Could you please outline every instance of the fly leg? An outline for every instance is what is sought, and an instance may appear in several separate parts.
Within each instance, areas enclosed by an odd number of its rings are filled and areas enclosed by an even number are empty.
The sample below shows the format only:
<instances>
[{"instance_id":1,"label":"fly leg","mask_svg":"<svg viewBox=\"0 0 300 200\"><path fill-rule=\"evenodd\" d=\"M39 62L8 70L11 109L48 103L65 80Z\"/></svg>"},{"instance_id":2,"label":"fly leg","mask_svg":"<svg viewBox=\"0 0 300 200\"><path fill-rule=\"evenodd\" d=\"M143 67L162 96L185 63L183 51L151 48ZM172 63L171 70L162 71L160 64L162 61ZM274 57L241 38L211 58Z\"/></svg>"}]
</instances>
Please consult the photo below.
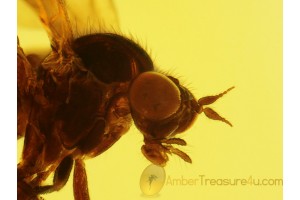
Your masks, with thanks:
<instances>
[{"instance_id":1,"label":"fly leg","mask_svg":"<svg viewBox=\"0 0 300 200\"><path fill-rule=\"evenodd\" d=\"M73 187L74 199L77 200L87 200L91 199L89 197L88 187L87 178L84 161L80 159L76 159L75 162L74 174L73 181Z\"/></svg>"},{"instance_id":2,"label":"fly leg","mask_svg":"<svg viewBox=\"0 0 300 200\"><path fill-rule=\"evenodd\" d=\"M32 66L28 60L24 52L19 43L19 39L17 38L18 42L17 43L17 134L18 138L22 137L24 136L29 116L30 109L32 102L32 97L31 93L32 93L36 85L36 75L33 70Z\"/></svg>"},{"instance_id":3,"label":"fly leg","mask_svg":"<svg viewBox=\"0 0 300 200\"><path fill-rule=\"evenodd\" d=\"M32 176L33 175L37 173L41 170L41 163L40 165L41 158L40 154L41 154L43 147L45 143L45 139L44 137L34 125L30 123L28 123L26 128L25 135L24 144L22 154L22 159L20 163L19 162L17 170L18 176L18 181Z\"/></svg>"},{"instance_id":4,"label":"fly leg","mask_svg":"<svg viewBox=\"0 0 300 200\"><path fill-rule=\"evenodd\" d=\"M17 199L20 200L39 200L39 199L36 192L35 191L31 186L24 181L18 181L17 186Z\"/></svg>"},{"instance_id":5,"label":"fly leg","mask_svg":"<svg viewBox=\"0 0 300 200\"><path fill-rule=\"evenodd\" d=\"M215 111L212 109L208 107L203 108L205 107L203 106L209 105L213 103L224 95L228 92L234 88L233 86L225 91L217 95L212 96L208 96L200 98L198 101L198 105L199 107L197 112L200 114L203 112L209 118L214 120L218 120L228 124L228 125L232 126L232 125L229 121L222 117Z\"/></svg>"},{"instance_id":6,"label":"fly leg","mask_svg":"<svg viewBox=\"0 0 300 200\"><path fill-rule=\"evenodd\" d=\"M36 70L38 66L42 59L37 55L33 54L26 56L24 52L19 43L19 39L17 37L17 95L17 133L18 139L24 136L30 113L34 104L34 97L36 94L38 84Z\"/></svg>"},{"instance_id":7,"label":"fly leg","mask_svg":"<svg viewBox=\"0 0 300 200\"><path fill-rule=\"evenodd\" d=\"M64 158L56 169L54 175L53 181L53 185L39 186L38 185L35 189L38 194L47 193L55 191L59 191L67 182L69 178L73 165L73 158L70 156L68 156Z\"/></svg>"},{"instance_id":8,"label":"fly leg","mask_svg":"<svg viewBox=\"0 0 300 200\"><path fill-rule=\"evenodd\" d=\"M31 64L29 59L28 59L20 45L19 40L17 37L17 76L18 92L20 92L20 94L29 93L36 87L36 80L37 82L36 73L34 68Z\"/></svg>"}]
</instances>

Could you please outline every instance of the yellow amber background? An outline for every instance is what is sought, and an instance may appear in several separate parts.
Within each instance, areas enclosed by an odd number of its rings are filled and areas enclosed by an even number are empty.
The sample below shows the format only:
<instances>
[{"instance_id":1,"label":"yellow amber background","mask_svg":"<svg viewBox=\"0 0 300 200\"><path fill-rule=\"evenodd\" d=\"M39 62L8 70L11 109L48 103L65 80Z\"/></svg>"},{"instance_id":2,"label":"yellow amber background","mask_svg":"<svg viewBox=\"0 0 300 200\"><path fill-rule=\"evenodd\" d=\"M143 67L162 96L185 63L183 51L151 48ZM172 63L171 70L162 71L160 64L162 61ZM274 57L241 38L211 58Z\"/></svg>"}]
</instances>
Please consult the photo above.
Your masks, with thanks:
<instances>
[{"instance_id":1,"label":"yellow amber background","mask_svg":"<svg viewBox=\"0 0 300 200\"><path fill-rule=\"evenodd\" d=\"M157 67L172 74L191 90L197 98L218 93L232 86L237 87L211 106L234 125L233 129L224 123L209 120L203 115L199 116L193 127L179 136L187 142L189 146L180 148L191 156L194 164L189 164L175 156L171 156L166 168L166 182L159 194L151 198L160 200L171 199L194 199L211 200L218 199L251 200L282 199L282 187L273 185L258 186L252 185L220 185L200 184L200 177L211 179L262 179L266 178L272 180L282 178L282 0L203 0L178 1L166 0L147 0L143 1L135 0L115 1L119 16L122 32L137 41L150 52ZM101 199L109 200L118 199L130 199L137 200L150 198L142 194L139 184L142 172L150 163L145 159L140 151L143 141L143 136L133 126L130 131L109 150L97 158L86 161L90 195L92 200ZM72 199L72 177L67 184L60 192L42 196L47 200L66 199ZM36 42L37 38L29 31L29 39L25 39L27 33L18 28L20 40L24 46ZM20 153L22 140L17 144ZM175 180L191 180L188 185L186 181L180 182Z\"/></svg>"}]
</instances>

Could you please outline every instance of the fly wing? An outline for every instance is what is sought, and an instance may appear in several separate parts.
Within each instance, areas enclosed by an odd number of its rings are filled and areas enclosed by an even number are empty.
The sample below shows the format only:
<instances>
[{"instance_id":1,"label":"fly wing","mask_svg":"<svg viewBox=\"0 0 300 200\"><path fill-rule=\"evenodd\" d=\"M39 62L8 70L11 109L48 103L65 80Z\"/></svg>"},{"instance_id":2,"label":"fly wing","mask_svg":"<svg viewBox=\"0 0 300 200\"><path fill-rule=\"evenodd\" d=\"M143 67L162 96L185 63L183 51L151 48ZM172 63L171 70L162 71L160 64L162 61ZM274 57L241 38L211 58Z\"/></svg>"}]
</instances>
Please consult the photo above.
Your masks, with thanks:
<instances>
[{"instance_id":1,"label":"fly wing","mask_svg":"<svg viewBox=\"0 0 300 200\"><path fill-rule=\"evenodd\" d=\"M27 3L23 0L18 0L17 3L17 19L18 29L22 27L30 28L35 29L40 29L42 28L42 24L41 24L37 15L33 11L30 7L28 3Z\"/></svg>"},{"instance_id":2,"label":"fly wing","mask_svg":"<svg viewBox=\"0 0 300 200\"><path fill-rule=\"evenodd\" d=\"M20 39L20 43L22 48L23 49L25 54L29 55L30 54L34 54L40 56L40 58L44 58L51 51L49 39L37 14L25 0L18 0L17 5L17 26L18 26L17 30L18 38Z\"/></svg>"},{"instance_id":3,"label":"fly wing","mask_svg":"<svg viewBox=\"0 0 300 200\"><path fill-rule=\"evenodd\" d=\"M43 43L43 48L48 50L45 38L44 33L40 28L44 26L50 39L51 45L56 51L65 50L69 50L70 44L75 37L77 37L88 34L100 32L120 32L118 16L113 0L86 0L82 1L74 0L18 0L18 34L22 42L23 50L30 52L41 52L41 43ZM36 40L32 40L31 38L36 38ZM27 35L30 39L26 39ZM39 16L40 20L36 17ZM31 32L28 35L27 32Z\"/></svg>"},{"instance_id":4,"label":"fly wing","mask_svg":"<svg viewBox=\"0 0 300 200\"><path fill-rule=\"evenodd\" d=\"M83 35L100 32L119 32L119 23L116 8L112 0L87 0L83 1L73 0L67 0L68 11L71 21L72 26L75 33L80 36Z\"/></svg>"},{"instance_id":5,"label":"fly wing","mask_svg":"<svg viewBox=\"0 0 300 200\"><path fill-rule=\"evenodd\" d=\"M44 27L47 32L49 39L50 37L51 45L52 49L60 54L67 54L71 49L71 43L73 40L73 34L71 26L67 12L65 8L65 2L62 0L26 0L37 13L38 13L40 20L44 26Z\"/></svg>"}]
</instances>

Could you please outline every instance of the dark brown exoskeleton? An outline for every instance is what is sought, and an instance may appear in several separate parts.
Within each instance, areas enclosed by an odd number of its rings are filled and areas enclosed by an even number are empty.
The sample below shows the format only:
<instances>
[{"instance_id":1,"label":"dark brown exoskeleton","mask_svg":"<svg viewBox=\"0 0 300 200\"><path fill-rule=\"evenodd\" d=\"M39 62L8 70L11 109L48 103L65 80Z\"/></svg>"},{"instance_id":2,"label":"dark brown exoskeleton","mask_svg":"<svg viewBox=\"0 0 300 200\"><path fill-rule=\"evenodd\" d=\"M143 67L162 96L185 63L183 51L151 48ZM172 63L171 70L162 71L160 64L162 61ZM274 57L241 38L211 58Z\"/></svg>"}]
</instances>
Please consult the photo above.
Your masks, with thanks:
<instances>
[{"instance_id":1,"label":"dark brown exoskeleton","mask_svg":"<svg viewBox=\"0 0 300 200\"><path fill-rule=\"evenodd\" d=\"M164 166L168 160L167 154L176 154L187 162L191 162L190 156L171 145L186 145L185 141L179 138L174 138L176 134L181 133L188 129L194 121L197 115L204 112L207 117L215 120L219 120L231 125L228 121L206 106L214 102L228 92L231 88L218 95L201 98L197 101L194 97L176 78L155 72L153 64L147 53L139 46L132 41L120 35L109 33L100 33L74 38L63 0L28 0L29 4L38 12L41 20L51 40L52 52L37 65L33 57L26 56L18 43L18 137L25 137L21 163L18 164L18 199L38 199L41 194L60 190L66 183L74 164L74 196L76 200L89 199L84 159L96 157L108 149L126 133L131 125L132 119L139 130L143 133L145 145L142 146L142 152L147 159L155 164ZM43 182L54 172L53 185L44 185Z\"/></svg>"}]
</instances>

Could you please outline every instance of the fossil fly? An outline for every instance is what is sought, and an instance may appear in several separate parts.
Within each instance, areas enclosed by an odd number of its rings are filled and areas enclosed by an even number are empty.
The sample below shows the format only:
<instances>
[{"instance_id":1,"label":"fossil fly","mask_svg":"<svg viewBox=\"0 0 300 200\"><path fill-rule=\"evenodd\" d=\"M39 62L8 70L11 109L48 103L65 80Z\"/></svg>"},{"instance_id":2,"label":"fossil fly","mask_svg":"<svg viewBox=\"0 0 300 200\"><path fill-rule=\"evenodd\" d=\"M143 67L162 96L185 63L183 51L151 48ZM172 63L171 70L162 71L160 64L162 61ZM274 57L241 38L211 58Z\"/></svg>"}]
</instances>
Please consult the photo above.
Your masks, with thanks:
<instances>
[{"instance_id":1,"label":"fossil fly","mask_svg":"<svg viewBox=\"0 0 300 200\"><path fill-rule=\"evenodd\" d=\"M141 148L143 155L151 162L156 165L165 166L168 160L168 154L175 154L187 162L192 163L191 159L187 154L175 147L175 145L184 146L187 142L175 136L185 131L191 126L199 114L204 113L208 118L224 122L231 126L231 123L207 106L213 103L233 88L233 87L217 95L196 99L190 91L179 82L175 77L158 72L147 52L132 40L114 32L104 32L92 33L77 37L70 19L72 12L67 10L64 0L28 0L26 1L37 14L50 40L51 50L45 58L41 59L34 55L26 55L20 45L23 42L18 40L17 53L17 80L18 138L24 137L24 144L21 160L17 167L18 181L18 199L39 199L41 194L60 190L67 182L71 171L74 167L73 188L74 200L87 200L89 197L84 160L98 156L113 146L129 129L133 122L144 137L144 144ZM45 180L54 173L52 185L44 185ZM114 10L112 2L107 0L101 0L109 6L104 9ZM93 7L93 1L86 1Z\"/></svg>"}]
</instances>

